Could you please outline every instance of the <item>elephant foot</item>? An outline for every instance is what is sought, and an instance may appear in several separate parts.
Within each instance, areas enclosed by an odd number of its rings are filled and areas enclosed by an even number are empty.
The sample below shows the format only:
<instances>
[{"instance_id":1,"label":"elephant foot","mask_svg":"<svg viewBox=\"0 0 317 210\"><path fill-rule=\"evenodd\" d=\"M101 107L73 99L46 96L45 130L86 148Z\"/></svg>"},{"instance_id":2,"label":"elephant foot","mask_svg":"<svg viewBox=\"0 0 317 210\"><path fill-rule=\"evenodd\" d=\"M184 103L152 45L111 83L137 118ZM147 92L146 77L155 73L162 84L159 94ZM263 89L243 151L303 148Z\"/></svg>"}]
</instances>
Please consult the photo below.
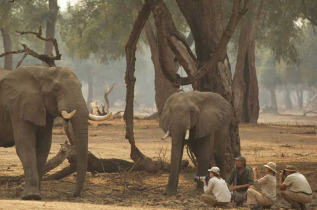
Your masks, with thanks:
<instances>
[{"instance_id":1,"label":"elephant foot","mask_svg":"<svg viewBox=\"0 0 317 210\"><path fill-rule=\"evenodd\" d=\"M40 192L30 191L24 191L24 192L22 196L22 200L42 200L43 198Z\"/></svg>"}]
</instances>

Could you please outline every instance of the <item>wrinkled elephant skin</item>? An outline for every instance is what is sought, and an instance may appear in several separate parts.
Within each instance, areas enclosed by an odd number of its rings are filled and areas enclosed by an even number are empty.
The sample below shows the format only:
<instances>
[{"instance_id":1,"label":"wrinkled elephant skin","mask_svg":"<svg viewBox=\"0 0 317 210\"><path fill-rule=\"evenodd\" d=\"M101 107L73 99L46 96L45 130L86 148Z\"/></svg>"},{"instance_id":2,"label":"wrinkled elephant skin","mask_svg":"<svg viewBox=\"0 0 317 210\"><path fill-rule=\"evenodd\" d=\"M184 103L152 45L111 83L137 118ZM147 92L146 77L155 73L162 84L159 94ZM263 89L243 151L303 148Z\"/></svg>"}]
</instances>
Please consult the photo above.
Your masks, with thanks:
<instances>
[{"instance_id":1,"label":"wrinkled elephant skin","mask_svg":"<svg viewBox=\"0 0 317 210\"><path fill-rule=\"evenodd\" d=\"M177 193L178 180L180 165L182 158L184 145L187 144L193 152L198 161L197 175L202 176L206 175L212 155L214 155L217 165L221 171L221 175L225 176L224 165L225 167L224 159L226 146L226 142L228 137L229 126L232 118L232 106L223 97L216 93L193 91L191 92L181 92L172 94L165 103L164 108L160 117L160 126L167 134L162 138L164 139L168 135L172 137L171 167L168 184L166 190L166 194L170 196ZM197 185L197 187L201 185L201 183Z\"/></svg>"},{"instance_id":2,"label":"wrinkled elephant skin","mask_svg":"<svg viewBox=\"0 0 317 210\"><path fill-rule=\"evenodd\" d=\"M42 196L40 191L41 179L43 175L46 162L51 146L53 121L56 117L61 116L61 112L68 117L72 125L75 138L74 144L77 157L77 174L76 187L74 195L79 195L83 188L87 167L88 129L88 111L81 90L81 84L70 68L62 67L25 66L12 71L0 70L0 147L7 147L16 146L16 151L22 163L25 177L25 186L22 199L41 200Z\"/></svg>"}]
</instances>

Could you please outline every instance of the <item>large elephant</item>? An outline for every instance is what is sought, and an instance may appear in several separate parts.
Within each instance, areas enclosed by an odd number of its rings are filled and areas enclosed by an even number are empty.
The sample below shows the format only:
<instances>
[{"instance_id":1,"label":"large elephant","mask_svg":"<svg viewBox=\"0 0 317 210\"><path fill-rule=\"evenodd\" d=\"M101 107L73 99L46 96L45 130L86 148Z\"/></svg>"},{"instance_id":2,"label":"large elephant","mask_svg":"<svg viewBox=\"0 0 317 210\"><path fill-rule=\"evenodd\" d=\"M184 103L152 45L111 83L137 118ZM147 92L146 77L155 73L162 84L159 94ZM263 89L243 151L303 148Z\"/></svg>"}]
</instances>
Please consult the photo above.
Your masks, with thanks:
<instances>
[{"instance_id":1,"label":"large elephant","mask_svg":"<svg viewBox=\"0 0 317 210\"><path fill-rule=\"evenodd\" d=\"M62 67L25 66L12 71L0 70L0 147L10 147L15 145L17 153L22 163L25 177L25 186L22 199L40 200L42 197L40 190L41 181L44 171L45 165L51 146L53 121L56 117L61 116L66 120L71 122L75 140L74 144L77 157L77 175L76 186L74 195L79 196L83 188L87 168L88 134L88 117L99 120L107 119L103 117L89 115L81 90L81 84L70 68Z\"/></svg>"},{"instance_id":2,"label":"large elephant","mask_svg":"<svg viewBox=\"0 0 317 210\"><path fill-rule=\"evenodd\" d=\"M182 159L184 143L188 144L196 157L198 162L197 175L200 176L206 175L212 153L214 155L216 162L222 173L222 176L225 176L224 164L224 159L226 146L226 142L230 123L232 118L232 106L223 97L216 93L193 91L191 92L183 92L175 93L169 97L165 103L160 119L160 125L166 134L162 139L172 136L171 166L168 183L166 190L167 195L171 195L176 194L177 190L180 165Z\"/></svg>"}]
</instances>

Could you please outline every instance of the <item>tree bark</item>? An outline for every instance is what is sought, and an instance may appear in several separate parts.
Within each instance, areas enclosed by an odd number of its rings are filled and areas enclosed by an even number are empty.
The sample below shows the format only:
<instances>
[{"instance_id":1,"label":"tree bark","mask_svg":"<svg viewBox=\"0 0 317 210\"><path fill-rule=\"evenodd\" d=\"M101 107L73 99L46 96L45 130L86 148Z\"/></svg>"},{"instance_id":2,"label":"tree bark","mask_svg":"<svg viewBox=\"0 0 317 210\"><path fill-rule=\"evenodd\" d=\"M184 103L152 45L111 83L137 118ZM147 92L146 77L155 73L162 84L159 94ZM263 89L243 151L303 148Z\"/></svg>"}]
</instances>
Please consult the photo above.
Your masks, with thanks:
<instances>
[{"instance_id":1,"label":"tree bark","mask_svg":"<svg viewBox=\"0 0 317 210\"><path fill-rule=\"evenodd\" d=\"M296 92L298 101L298 105L301 111L303 108L303 90L301 89L297 89Z\"/></svg>"},{"instance_id":2,"label":"tree bark","mask_svg":"<svg viewBox=\"0 0 317 210\"><path fill-rule=\"evenodd\" d=\"M284 97L285 105L286 109L292 109L292 103L291 98L290 96L291 92L288 87L285 87L285 99Z\"/></svg>"},{"instance_id":3,"label":"tree bark","mask_svg":"<svg viewBox=\"0 0 317 210\"><path fill-rule=\"evenodd\" d=\"M3 6L4 13L2 15L1 13L2 24L0 27L0 29L3 41L4 51L4 52L8 52L12 51L12 47L11 38L9 32L9 24L8 22L9 14L11 11L12 3L10 2L4 3L4 2L0 5ZM4 68L8 70L12 70L13 68L13 59L12 54L10 54L5 56L4 67Z\"/></svg>"},{"instance_id":4,"label":"tree bark","mask_svg":"<svg viewBox=\"0 0 317 210\"><path fill-rule=\"evenodd\" d=\"M149 21L147 21L144 27L145 32L151 52L151 58L153 63L155 74L154 78L155 92L155 101L159 116L160 116L161 113L163 109L165 102L168 98L168 97L174 93L178 90L179 86L176 85L171 83L170 81L166 79L161 68L159 60L159 56L158 52L157 41L153 30L151 25ZM171 63L171 66L175 66L173 71L177 74L178 66L177 62L174 62L174 55L170 49L168 53L169 60L167 61Z\"/></svg>"},{"instance_id":5,"label":"tree bark","mask_svg":"<svg viewBox=\"0 0 317 210\"><path fill-rule=\"evenodd\" d=\"M178 5L182 13L186 19L192 31L195 42L195 47L197 58L200 64L200 66L211 59L211 55L215 52L224 31L223 26L221 2L219 0L211 1L201 1L181 0L177 0ZM233 105L232 82L230 66L228 61L228 57L225 52L225 55L218 63L214 69L210 69L206 76L201 78L197 87L193 86L194 89L202 91L207 91L219 93L221 95ZM238 126L238 120L236 114L234 114L234 118L231 123L230 128L230 135L227 140L226 159L226 170L229 171L234 167L234 157L240 156L240 142Z\"/></svg>"},{"instance_id":6,"label":"tree bark","mask_svg":"<svg viewBox=\"0 0 317 210\"><path fill-rule=\"evenodd\" d=\"M258 96L259 92L258 85L258 81L256 76L255 59L255 29L256 23L255 19L250 21L244 21L241 27L237 60L233 81L234 103L234 108L237 114L238 118L240 122L253 123L257 123L259 115L259 100Z\"/></svg>"},{"instance_id":7,"label":"tree bark","mask_svg":"<svg viewBox=\"0 0 317 210\"><path fill-rule=\"evenodd\" d=\"M12 45L10 36L8 32L8 27L6 26L1 28L0 28L3 39L4 52L7 52L12 51ZM13 61L12 54L8 55L6 55L5 58L4 64L4 68L8 70L12 70L13 68Z\"/></svg>"},{"instance_id":8,"label":"tree bark","mask_svg":"<svg viewBox=\"0 0 317 210\"><path fill-rule=\"evenodd\" d=\"M49 6L48 17L46 21L46 38L54 38L55 34L55 28L57 16L59 8L57 2L57 0L49 0ZM45 42L45 47L44 54L47 55L52 55L53 45L53 43L48 41Z\"/></svg>"},{"instance_id":9,"label":"tree bark","mask_svg":"<svg viewBox=\"0 0 317 210\"><path fill-rule=\"evenodd\" d=\"M275 89L274 87L273 87L269 89L271 96L271 106L272 110L274 113L278 113L278 109L276 96Z\"/></svg>"}]
</instances>

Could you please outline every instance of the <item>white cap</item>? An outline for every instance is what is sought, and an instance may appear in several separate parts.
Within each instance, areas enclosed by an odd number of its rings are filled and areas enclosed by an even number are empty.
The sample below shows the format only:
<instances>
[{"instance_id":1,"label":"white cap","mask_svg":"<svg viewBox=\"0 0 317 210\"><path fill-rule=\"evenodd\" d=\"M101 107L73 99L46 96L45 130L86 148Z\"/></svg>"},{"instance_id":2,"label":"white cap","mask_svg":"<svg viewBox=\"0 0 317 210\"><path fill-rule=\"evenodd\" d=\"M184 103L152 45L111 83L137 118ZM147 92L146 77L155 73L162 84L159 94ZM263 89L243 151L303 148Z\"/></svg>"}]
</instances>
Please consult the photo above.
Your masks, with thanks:
<instances>
[{"instance_id":1,"label":"white cap","mask_svg":"<svg viewBox=\"0 0 317 210\"><path fill-rule=\"evenodd\" d=\"M217 167L212 167L212 168L207 170L210 172L212 172L218 175L220 175L220 169Z\"/></svg>"}]
</instances>

